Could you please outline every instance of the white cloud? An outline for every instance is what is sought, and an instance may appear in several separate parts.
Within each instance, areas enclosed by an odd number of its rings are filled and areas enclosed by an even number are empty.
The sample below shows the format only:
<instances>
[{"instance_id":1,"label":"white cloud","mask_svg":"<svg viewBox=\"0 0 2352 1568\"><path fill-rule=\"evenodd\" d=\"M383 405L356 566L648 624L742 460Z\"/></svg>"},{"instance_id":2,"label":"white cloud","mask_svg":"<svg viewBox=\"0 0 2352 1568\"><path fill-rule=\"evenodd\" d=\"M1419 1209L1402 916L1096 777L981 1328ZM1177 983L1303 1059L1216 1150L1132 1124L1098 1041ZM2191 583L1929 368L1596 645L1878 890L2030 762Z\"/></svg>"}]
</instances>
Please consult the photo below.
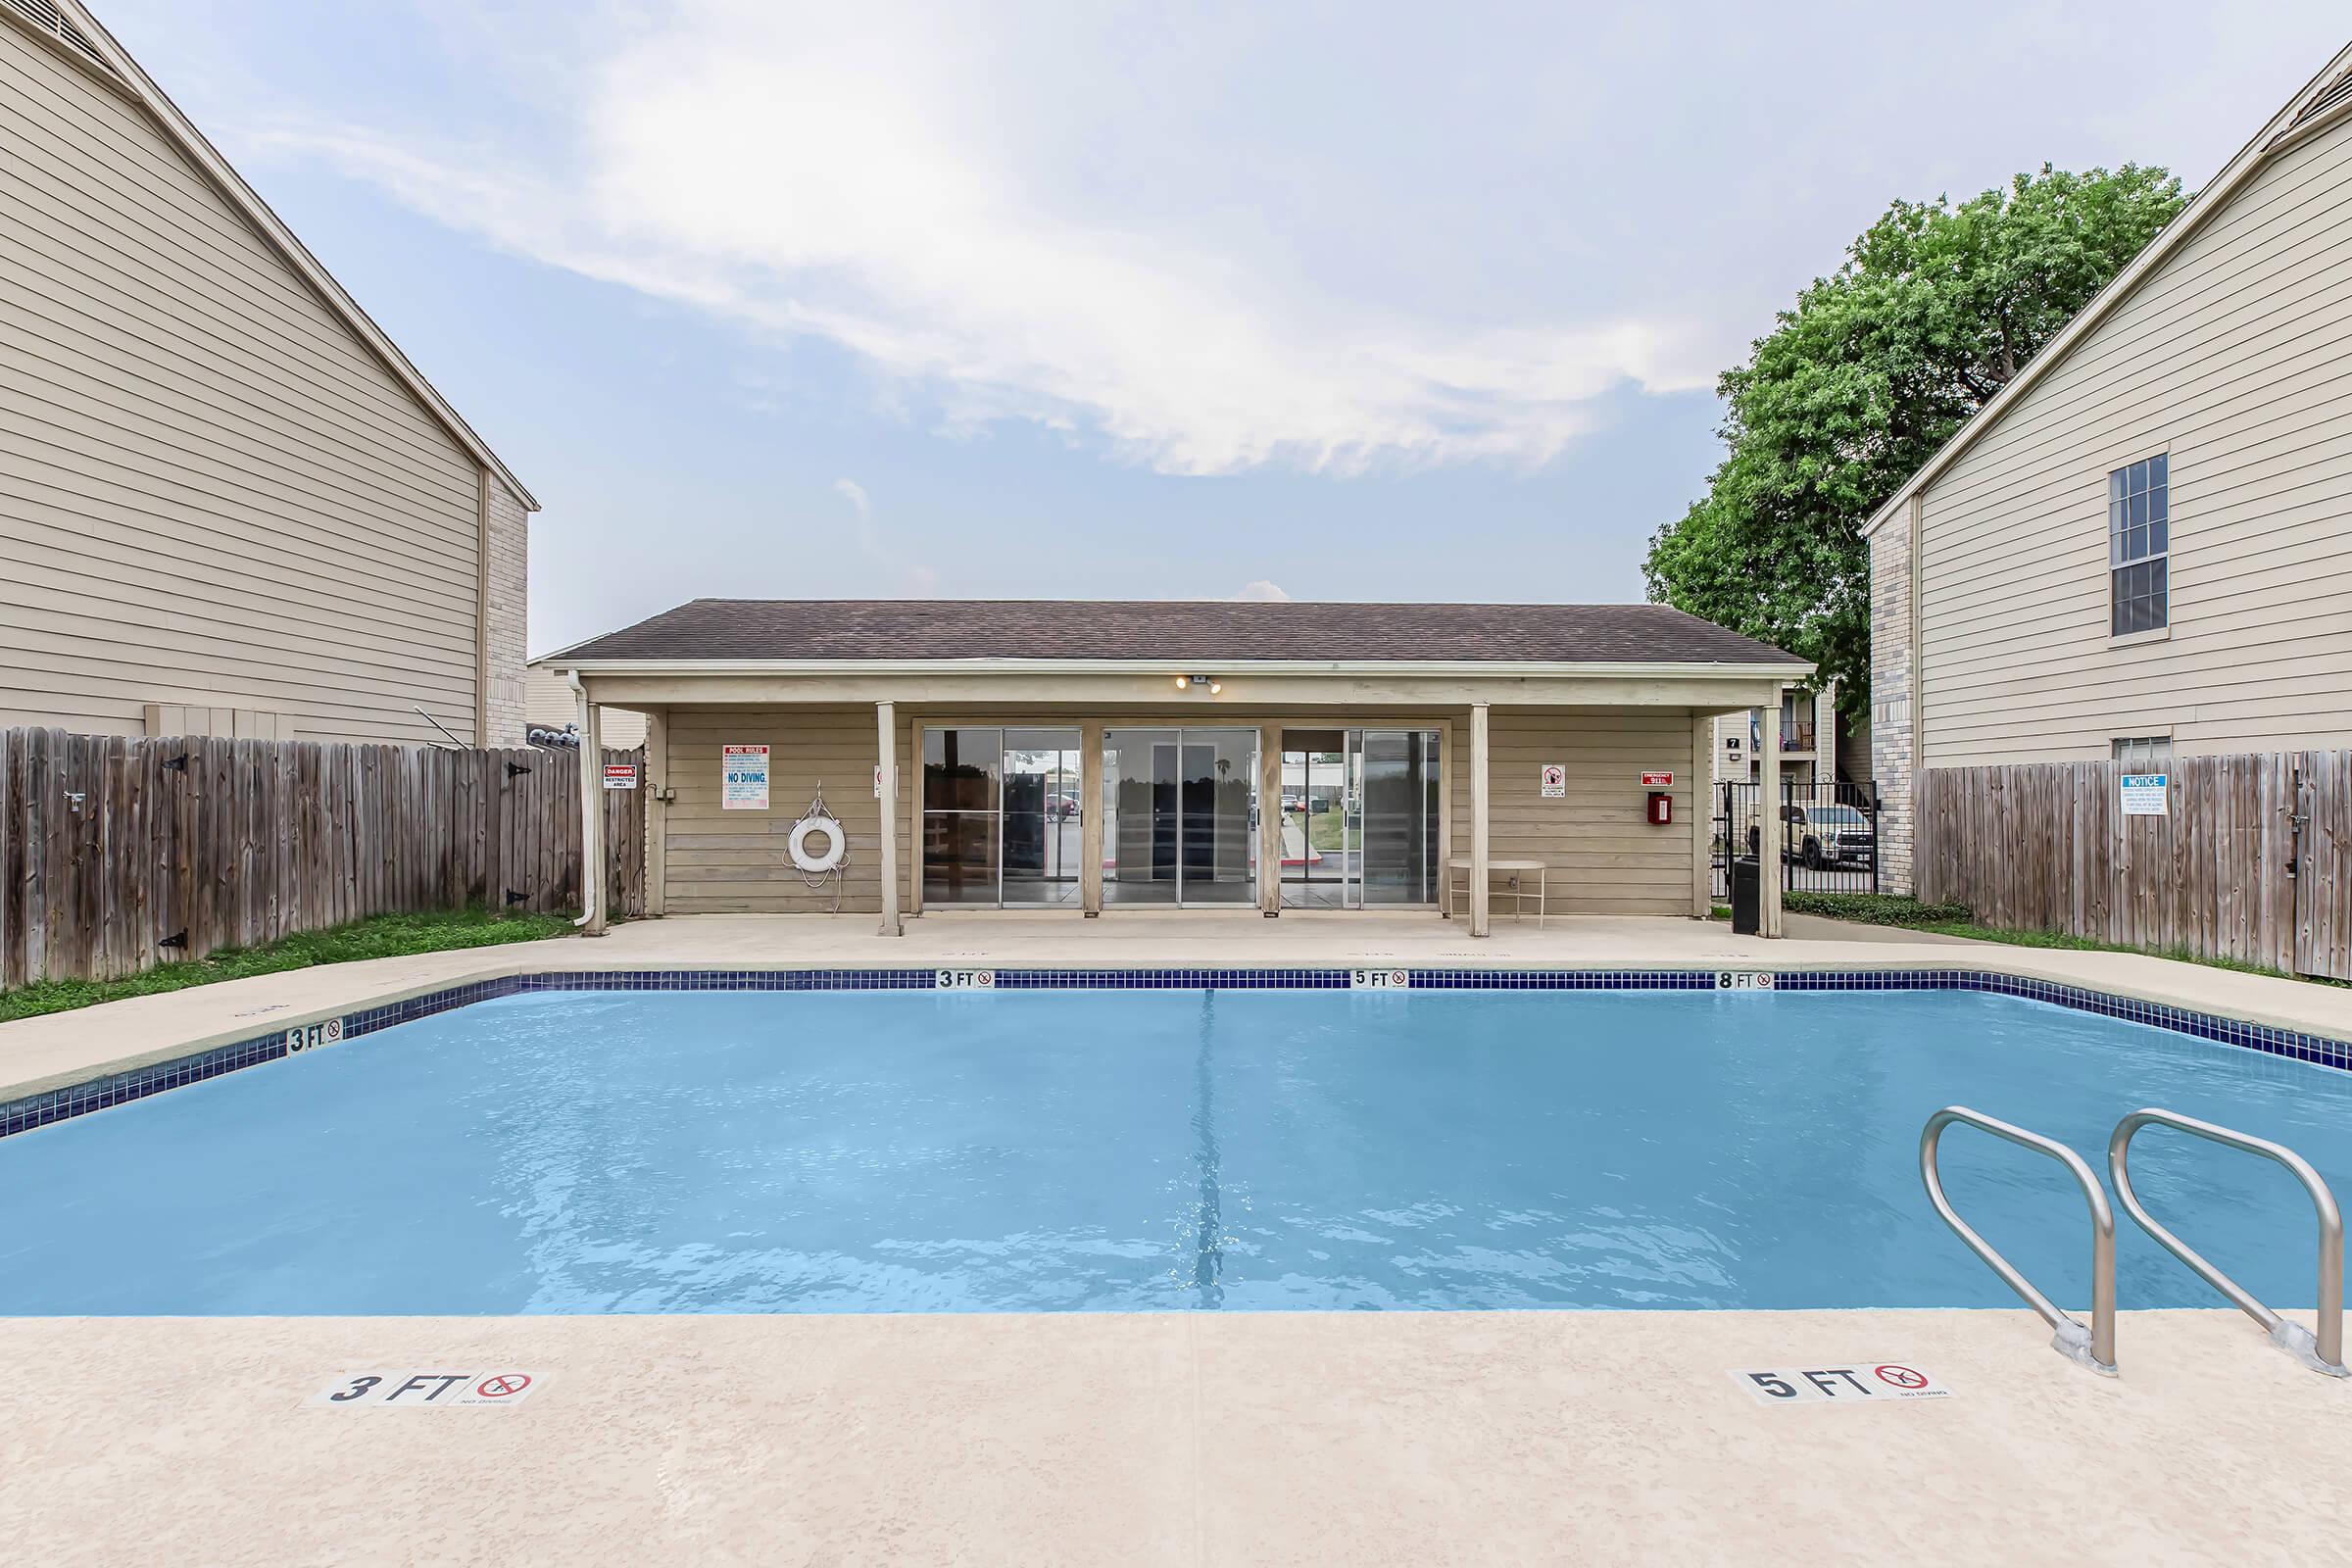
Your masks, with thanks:
<instances>
[{"instance_id":1,"label":"white cloud","mask_svg":"<svg viewBox=\"0 0 2352 1568\"><path fill-rule=\"evenodd\" d=\"M1230 596L1230 600L1245 602L1289 602L1292 596L1284 589L1268 579L1254 579Z\"/></svg>"},{"instance_id":2,"label":"white cloud","mask_svg":"<svg viewBox=\"0 0 2352 1568\"><path fill-rule=\"evenodd\" d=\"M866 491L856 481L846 476L835 480L833 490L846 499L856 512L861 523L871 518L871 506Z\"/></svg>"},{"instance_id":3,"label":"white cloud","mask_svg":"<svg viewBox=\"0 0 2352 1568\"><path fill-rule=\"evenodd\" d=\"M766 332L827 339L936 399L948 430L1026 419L1172 473L1223 474L1272 463L1330 472L1481 459L1539 464L1594 424L1593 401L1620 385L1660 393L1707 385L1714 361L1682 316L1583 315L1563 301L1535 316L1484 309L1474 290L1340 289L1331 267L1236 228L1212 190L1182 198L1178 125L1157 146L1129 123L1133 108L1096 102L1109 43L1074 23L1004 40L989 10L894 19L862 8L776 7L748 0L684 0L614 33L575 85L573 117L531 145L454 145L360 127L281 122L266 138L369 179L419 211L544 262L703 309ZM1089 124L1109 114L1135 138L1136 182L1084 165Z\"/></svg>"},{"instance_id":4,"label":"white cloud","mask_svg":"<svg viewBox=\"0 0 2352 1568\"><path fill-rule=\"evenodd\" d=\"M2225 7L2101 0L2065 10L2003 0L1961 17L1886 13L1861 27L1836 3L1773 11L1717 0L1667 8L1363 7L920 6L893 0L504 0L449 24L418 3L472 76L418 126L292 119L240 139L325 161L503 248L737 322L758 335L837 344L878 372L881 400L963 436L1017 419L1170 473L1221 474L1271 465L1339 473L1482 460L1538 465L1599 424L1605 395L1697 391L1893 197L1979 190L2037 163L2168 162L2199 179L2332 47L2341 0L2288 0L2249 30ZM2123 95L2088 101L2072 88L2135 25L2179 41ZM2001 80L2004 112L1958 125L1916 105Z\"/></svg>"}]
</instances>

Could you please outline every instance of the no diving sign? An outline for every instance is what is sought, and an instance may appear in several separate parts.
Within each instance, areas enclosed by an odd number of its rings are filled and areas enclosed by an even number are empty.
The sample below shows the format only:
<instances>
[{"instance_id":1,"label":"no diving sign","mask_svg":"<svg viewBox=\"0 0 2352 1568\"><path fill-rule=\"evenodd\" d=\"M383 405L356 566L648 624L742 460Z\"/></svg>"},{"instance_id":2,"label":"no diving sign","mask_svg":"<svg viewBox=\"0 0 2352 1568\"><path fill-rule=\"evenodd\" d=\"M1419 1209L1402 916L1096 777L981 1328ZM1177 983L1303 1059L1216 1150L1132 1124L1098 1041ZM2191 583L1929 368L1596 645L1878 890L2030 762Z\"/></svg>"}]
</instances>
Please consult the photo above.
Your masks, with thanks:
<instances>
[{"instance_id":1,"label":"no diving sign","mask_svg":"<svg viewBox=\"0 0 2352 1568\"><path fill-rule=\"evenodd\" d=\"M344 1373L308 1398L306 1404L350 1408L409 1408L512 1407L521 1404L545 1380L530 1372L419 1370Z\"/></svg>"},{"instance_id":2,"label":"no diving sign","mask_svg":"<svg viewBox=\"0 0 2352 1568\"><path fill-rule=\"evenodd\" d=\"M1931 1374L1907 1362L1866 1360L1799 1368L1756 1370L1733 1369L1729 1376L1766 1405L1834 1403L1851 1406L1951 1396L1952 1391Z\"/></svg>"}]
</instances>

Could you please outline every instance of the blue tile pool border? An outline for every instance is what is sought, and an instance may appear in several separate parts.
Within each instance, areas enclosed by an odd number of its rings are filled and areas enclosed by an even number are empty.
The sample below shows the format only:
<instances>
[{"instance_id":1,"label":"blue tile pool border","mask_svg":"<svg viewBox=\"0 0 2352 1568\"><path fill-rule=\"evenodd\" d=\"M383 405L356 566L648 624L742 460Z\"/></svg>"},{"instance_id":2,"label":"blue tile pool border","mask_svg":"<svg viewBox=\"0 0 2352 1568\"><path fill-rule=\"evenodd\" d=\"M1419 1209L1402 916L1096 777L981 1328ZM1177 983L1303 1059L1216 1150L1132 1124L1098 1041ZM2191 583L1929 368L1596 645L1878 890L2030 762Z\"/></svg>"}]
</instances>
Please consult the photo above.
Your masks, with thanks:
<instances>
[{"instance_id":1,"label":"blue tile pool border","mask_svg":"<svg viewBox=\"0 0 2352 1568\"><path fill-rule=\"evenodd\" d=\"M504 976L445 989L200 1051L176 1058L0 1102L0 1137L10 1136L301 1053L312 1046L355 1038L480 1002L526 993L571 991L832 991L937 990L943 972L935 967L898 968L552 971ZM1772 971L1767 991L1978 991L2037 1001L2339 1070L2352 1070L2352 1042L2081 988L1986 970ZM986 971L1000 990L1350 990L1356 971L1342 967L1178 967L1160 968L1003 968ZM1732 972L1706 969L1535 970L1422 968L1409 970L1411 988L1420 990L1711 991L1730 985Z\"/></svg>"}]
</instances>

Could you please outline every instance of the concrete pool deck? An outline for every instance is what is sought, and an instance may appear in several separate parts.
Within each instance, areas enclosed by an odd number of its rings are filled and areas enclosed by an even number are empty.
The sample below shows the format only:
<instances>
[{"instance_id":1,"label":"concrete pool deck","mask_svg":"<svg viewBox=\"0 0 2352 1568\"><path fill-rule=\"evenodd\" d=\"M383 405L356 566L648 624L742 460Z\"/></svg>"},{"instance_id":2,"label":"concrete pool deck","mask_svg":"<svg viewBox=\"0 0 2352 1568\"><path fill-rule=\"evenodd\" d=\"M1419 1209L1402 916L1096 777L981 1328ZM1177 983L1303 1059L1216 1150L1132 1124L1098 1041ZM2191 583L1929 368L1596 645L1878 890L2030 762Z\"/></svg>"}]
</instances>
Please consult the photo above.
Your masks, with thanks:
<instances>
[{"instance_id":1,"label":"concrete pool deck","mask_svg":"<svg viewBox=\"0 0 2352 1568\"><path fill-rule=\"evenodd\" d=\"M1735 937L1725 923L1670 918L1556 917L1543 925L1497 920L1493 938L1473 941L1463 926L1420 913L1289 911L1271 922L1255 911L1117 910L1092 921L1061 911L935 911L909 921L905 938L880 937L872 915L679 916L622 924L602 939L569 938L322 966L211 985L0 1024L0 1102L398 1000L505 975L568 970L828 967L1123 967L1304 965L1537 968L1984 969L2352 1041L2352 990L2134 955L2010 947L1790 916L1785 940Z\"/></svg>"},{"instance_id":2,"label":"concrete pool deck","mask_svg":"<svg viewBox=\"0 0 2352 1568\"><path fill-rule=\"evenodd\" d=\"M1311 1313L349 1319L18 1319L0 1323L0 1537L21 1559L50 1566L134 1562L1313 1564L1871 1562L2325 1563L2352 1558L2352 1385L2301 1370L2231 1310L2125 1313L2118 1379L2097 1378L2049 1351L2040 1322L2024 1311ZM527 1371L547 1381L514 1409L356 1410L304 1405L342 1373L410 1368L455 1372ZM1857 1359L1919 1365L1954 1390L1952 1397L1857 1407L1765 1407L1728 1376L1732 1369L1855 1366Z\"/></svg>"},{"instance_id":3,"label":"concrete pool deck","mask_svg":"<svg viewBox=\"0 0 2352 1568\"><path fill-rule=\"evenodd\" d=\"M2352 1561L2352 1385L2301 1370L2229 1309L2124 1313L2118 1380L2096 1378L2053 1354L2039 1320L2021 1311L1278 1313L0 1320L0 1539L26 1561L769 1563L1504 1563ZM1484 943L1425 916L1168 912L1077 921L1064 914L931 914L884 940L867 917L683 917L627 924L604 939L537 943L301 970L0 1025L0 1082L38 1088L483 978L549 970L715 967L1305 964L1528 967L1984 968L2352 1038L2352 992L2135 956L1960 944L1842 927L1769 944L1690 920L1568 920L1510 926ZM513 1410L347 1410L304 1405L338 1375L361 1370L526 1371L547 1381ZM1953 1388L1954 1397L1855 1408L1764 1406L1731 1380L1731 1369L1849 1366L1859 1360L1914 1363Z\"/></svg>"}]
</instances>

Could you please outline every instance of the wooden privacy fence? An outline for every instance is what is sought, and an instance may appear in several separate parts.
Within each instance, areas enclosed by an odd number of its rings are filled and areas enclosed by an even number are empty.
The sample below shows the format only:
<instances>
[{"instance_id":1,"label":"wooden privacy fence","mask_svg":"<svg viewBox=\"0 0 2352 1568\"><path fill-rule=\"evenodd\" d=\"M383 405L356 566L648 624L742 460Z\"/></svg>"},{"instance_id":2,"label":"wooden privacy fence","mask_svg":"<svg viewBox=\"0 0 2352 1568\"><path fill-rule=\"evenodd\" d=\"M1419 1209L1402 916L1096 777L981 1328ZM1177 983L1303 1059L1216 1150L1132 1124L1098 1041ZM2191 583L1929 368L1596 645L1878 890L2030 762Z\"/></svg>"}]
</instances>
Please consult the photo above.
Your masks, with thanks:
<instances>
[{"instance_id":1,"label":"wooden privacy fence","mask_svg":"<svg viewBox=\"0 0 2352 1568\"><path fill-rule=\"evenodd\" d=\"M2237 959L2292 972L2352 980L2352 752L2193 756L2143 767L2115 762L2051 763L1927 770L1918 793L1917 892L1923 900L1965 903L1988 926L2058 931L2122 945ZM2168 774L2165 815L2126 815L2121 794L2124 774L2161 772Z\"/></svg>"},{"instance_id":2,"label":"wooden privacy fence","mask_svg":"<svg viewBox=\"0 0 2352 1568\"><path fill-rule=\"evenodd\" d=\"M104 978L382 913L482 906L543 911L577 907L581 881L579 760L576 753L536 748L471 751L192 737L128 739L22 728L0 732L0 987L45 978ZM640 791L598 791L606 816L611 910L626 914L643 909L645 794ZM608 752L608 762L639 761L641 753Z\"/></svg>"}]
</instances>

